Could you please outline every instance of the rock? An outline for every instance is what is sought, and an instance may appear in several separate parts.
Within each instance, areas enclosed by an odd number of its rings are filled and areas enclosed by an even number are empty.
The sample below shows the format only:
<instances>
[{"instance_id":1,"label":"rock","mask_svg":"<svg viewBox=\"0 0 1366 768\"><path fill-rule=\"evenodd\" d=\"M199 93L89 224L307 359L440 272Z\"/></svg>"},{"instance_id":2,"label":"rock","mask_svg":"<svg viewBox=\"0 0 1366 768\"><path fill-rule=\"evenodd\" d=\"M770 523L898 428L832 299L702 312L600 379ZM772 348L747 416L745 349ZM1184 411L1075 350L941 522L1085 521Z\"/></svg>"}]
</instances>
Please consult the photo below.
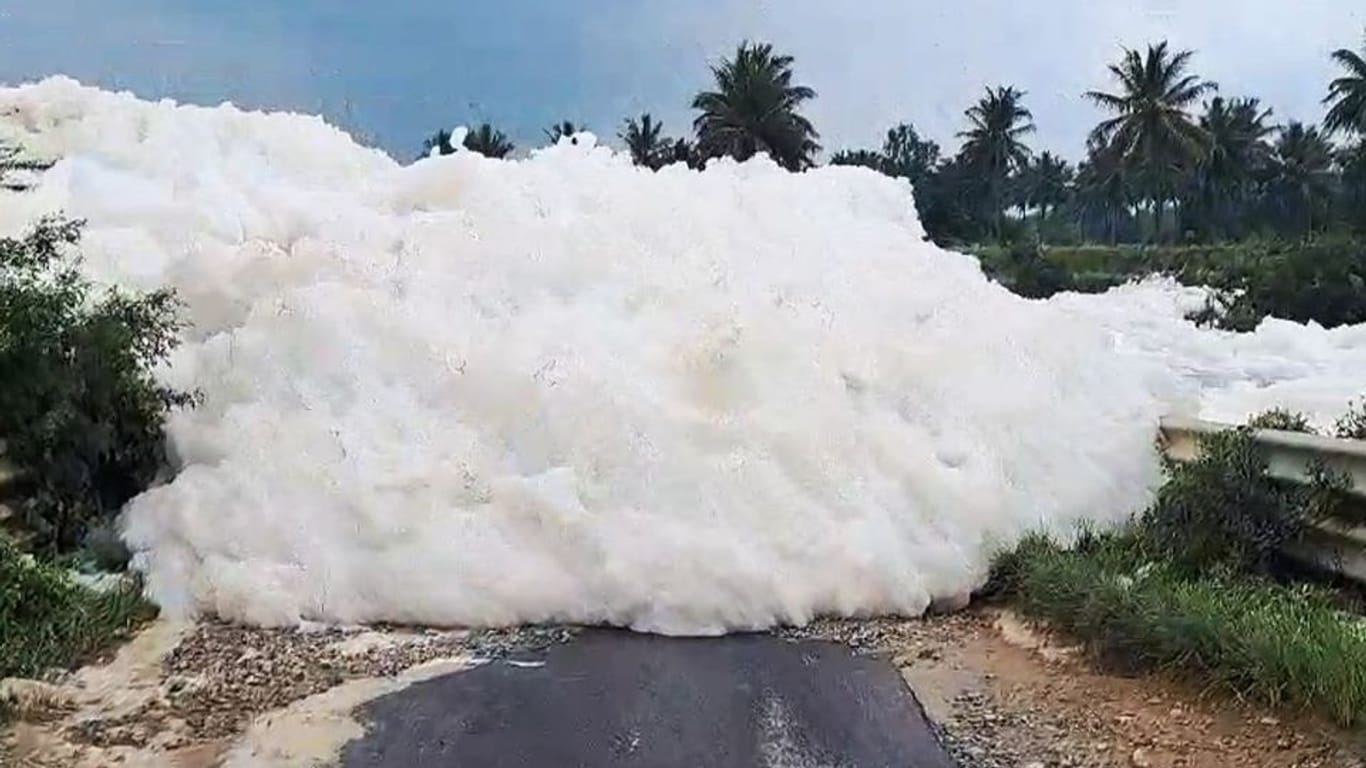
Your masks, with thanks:
<instances>
[{"instance_id":1,"label":"rock","mask_svg":"<svg viewBox=\"0 0 1366 768\"><path fill-rule=\"evenodd\" d=\"M1131 765L1135 768L1151 768L1152 761L1147 751L1142 748L1137 748L1131 753L1130 760Z\"/></svg>"},{"instance_id":2,"label":"rock","mask_svg":"<svg viewBox=\"0 0 1366 768\"><path fill-rule=\"evenodd\" d=\"M68 707L72 704L70 692L56 685L36 680L16 678L6 678L0 681L0 702L14 710L21 716Z\"/></svg>"}]
</instances>

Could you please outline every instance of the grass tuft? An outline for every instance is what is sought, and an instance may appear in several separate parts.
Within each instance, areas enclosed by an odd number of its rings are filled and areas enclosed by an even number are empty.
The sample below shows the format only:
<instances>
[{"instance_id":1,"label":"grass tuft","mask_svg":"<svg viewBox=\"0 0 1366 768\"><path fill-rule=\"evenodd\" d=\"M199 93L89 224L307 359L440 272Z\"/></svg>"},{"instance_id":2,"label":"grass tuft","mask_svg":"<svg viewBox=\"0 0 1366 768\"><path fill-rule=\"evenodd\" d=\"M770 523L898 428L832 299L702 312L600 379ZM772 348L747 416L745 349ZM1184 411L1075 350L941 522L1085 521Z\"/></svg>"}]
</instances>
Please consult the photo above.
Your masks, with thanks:
<instances>
[{"instance_id":1,"label":"grass tuft","mask_svg":"<svg viewBox=\"0 0 1366 768\"><path fill-rule=\"evenodd\" d=\"M1167 563L1148 559L1141 539L1129 531L1100 537L1087 551L1065 549L1037 536L997 560L993 581L1025 615L1042 620L1082 641L1096 660L1130 670L1173 670L1192 675L1205 684L1273 704L1317 709L1345 726L1366 723L1366 619L1339 611L1328 591L1308 586L1289 586L1256 577L1227 573L1193 577Z\"/></svg>"},{"instance_id":2,"label":"grass tuft","mask_svg":"<svg viewBox=\"0 0 1366 768\"><path fill-rule=\"evenodd\" d=\"M38 677L50 669L70 667L126 637L138 626L154 616L156 610L141 597L139 585L128 583L103 591L79 585L65 570L41 562L23 553L11 542L0 535L0 677Z\"/></svg>"}]
</instances>

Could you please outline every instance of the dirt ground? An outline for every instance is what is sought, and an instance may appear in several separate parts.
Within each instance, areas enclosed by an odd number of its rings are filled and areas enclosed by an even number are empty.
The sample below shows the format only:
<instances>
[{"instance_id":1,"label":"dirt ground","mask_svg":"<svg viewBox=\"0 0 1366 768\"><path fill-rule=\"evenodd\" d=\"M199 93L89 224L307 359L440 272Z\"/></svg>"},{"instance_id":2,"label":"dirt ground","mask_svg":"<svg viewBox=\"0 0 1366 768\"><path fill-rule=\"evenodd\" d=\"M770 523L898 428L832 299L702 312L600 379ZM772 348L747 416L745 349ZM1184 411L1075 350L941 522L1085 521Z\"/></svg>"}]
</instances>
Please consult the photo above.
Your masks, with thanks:
<instances>
[{"instance_id":1,"label":"dirt ground","mask_svg":"<svg viewBox=\"0 0 1366 768\"><path fill-rule=\"evenodd\" d=\"M974 611L922 621L828 622L802 632L844 640L868 651L889 654L942 731L943 740L965 768L1051 768L1055 766L1150 768L1361 768L1366 750L1357 738L1320 720L1237 701L1159 676L1132 677L1100 672L1077 649L1058 642L1007 613Z\"/></svg>"},{"instance_id":2,"label":"dirt ground","mask_svg":"<svg viewBox=\"0 0 1366 768\"><path fill-rule=\"evenodd\" d=\"M363 726L350 720L350 710L363 701L450 667L572 637L572 629L527 629L474 633L460 632L361 630L274 631L210 624L191 626L157 623L124 647L110 663L89 667L53 684L6 680L0 692L16 703L19 715L0 738L0 765L39 768L102 768L106 766L189 768L322 764ZM1050 768L1061 766L1188 768L1300 767L1363 768L1361 744L1322 721L1231 700L1159 677L1129 677L1099 672L1077 652L1042 635L1006 613L972 611L923 619L821 622L783 635L836 640L891 659L917 693L950 750L965 768Z\"/></svg>"}]
</instances>

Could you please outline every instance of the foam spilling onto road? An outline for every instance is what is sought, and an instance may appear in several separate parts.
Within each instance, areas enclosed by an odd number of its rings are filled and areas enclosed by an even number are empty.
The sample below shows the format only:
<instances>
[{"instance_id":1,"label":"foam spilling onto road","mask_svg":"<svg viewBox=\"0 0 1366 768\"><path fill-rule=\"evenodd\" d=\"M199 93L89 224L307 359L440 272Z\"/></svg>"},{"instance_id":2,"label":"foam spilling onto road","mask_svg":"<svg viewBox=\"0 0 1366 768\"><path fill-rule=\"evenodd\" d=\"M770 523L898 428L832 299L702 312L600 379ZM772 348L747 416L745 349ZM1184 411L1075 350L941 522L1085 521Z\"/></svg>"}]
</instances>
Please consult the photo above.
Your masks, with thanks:
<instances>
[{"instance_id":1,"label":"foam spilling onto road","mask_svg":"<svg viewBox=\"0 0 1366 768\"><path fill-rule=\"evenodd\" d=\"M818 614L916 613L978 585L992 548L1038 527L1067 532L1080 520L1115 520L1143 505L1158 474L1151 441L1159 415L1175 410L1260 408L1265 388L1340 408L1366 370L1366 336L1357 328L1330 332L1276 323L1244 338L1196 330L1179 317L1191 293L1157 282L1098 296L1027 302L984 280L975 259L924 244L907 186L860 169L828 168L793 176L764 161L647 173L584 136L512 163L461 153L401 166L312 117L145 102L56 79L0 93L0 121L33 148L65 157L27 197L5 200L0 227L16 232L36 213L59 208L90 221L83 250L92 275L136 287L175 286L194 326L164 378L204 393L204 404L169 423L179 476L133 501L122 522L153 596L173 615L201 611L265 625L320 621L484 625L546 620L604 622L663 632L714 632L804 621Z\"/></svg>"}]
</instances>

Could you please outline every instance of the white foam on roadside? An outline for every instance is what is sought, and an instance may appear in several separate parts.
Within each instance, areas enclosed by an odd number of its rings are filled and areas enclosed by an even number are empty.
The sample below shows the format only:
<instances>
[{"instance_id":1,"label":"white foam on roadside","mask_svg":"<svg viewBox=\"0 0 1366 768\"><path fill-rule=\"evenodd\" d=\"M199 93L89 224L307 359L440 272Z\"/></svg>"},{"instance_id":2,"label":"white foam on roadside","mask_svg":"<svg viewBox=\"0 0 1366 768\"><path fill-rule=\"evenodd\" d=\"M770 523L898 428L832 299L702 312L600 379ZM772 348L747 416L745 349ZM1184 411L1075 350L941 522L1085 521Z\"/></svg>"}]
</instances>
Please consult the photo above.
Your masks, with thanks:
<instances>
[{"instance_id":1,"label":"white foam on roadside","mask_svg":"<svg viewBox=\"0 0 1366 768\"><path fill-rule=\"evenodd\" d=\"M1116 520L1143 505L1158 474L1151 444L1158 416L1173 410L1239 412L1285 396L1341 407L1366 371L1366 329L1321 330L1273 323L1246 337L1198 331L1179 318L1190 293L1155 282L1096 296L1027 302L984 280L975 259L926 245L905 185L860 169L828 168L793 176L764 161L647 173L583 135L521 161L492 161L466 151L402 167L311 117L145 102L56 79L0 93L0 122L38 151L64 156L33 193L0 206L0 228L17 232L37 212L61 208L90 222L83 248L91 275L131 286L175 286L194 325L164 379L203 391L206 403L169 424L180 476L129 505L123 526L156 600L172 615L203 611L267 626L316 621L480 625L549 620L607 622L655 631L701 633L805 621L817 614L915 613L978 584L991 548L1035 528L1069 531L1078 520Z\"/></svg>"}]
</instances>

